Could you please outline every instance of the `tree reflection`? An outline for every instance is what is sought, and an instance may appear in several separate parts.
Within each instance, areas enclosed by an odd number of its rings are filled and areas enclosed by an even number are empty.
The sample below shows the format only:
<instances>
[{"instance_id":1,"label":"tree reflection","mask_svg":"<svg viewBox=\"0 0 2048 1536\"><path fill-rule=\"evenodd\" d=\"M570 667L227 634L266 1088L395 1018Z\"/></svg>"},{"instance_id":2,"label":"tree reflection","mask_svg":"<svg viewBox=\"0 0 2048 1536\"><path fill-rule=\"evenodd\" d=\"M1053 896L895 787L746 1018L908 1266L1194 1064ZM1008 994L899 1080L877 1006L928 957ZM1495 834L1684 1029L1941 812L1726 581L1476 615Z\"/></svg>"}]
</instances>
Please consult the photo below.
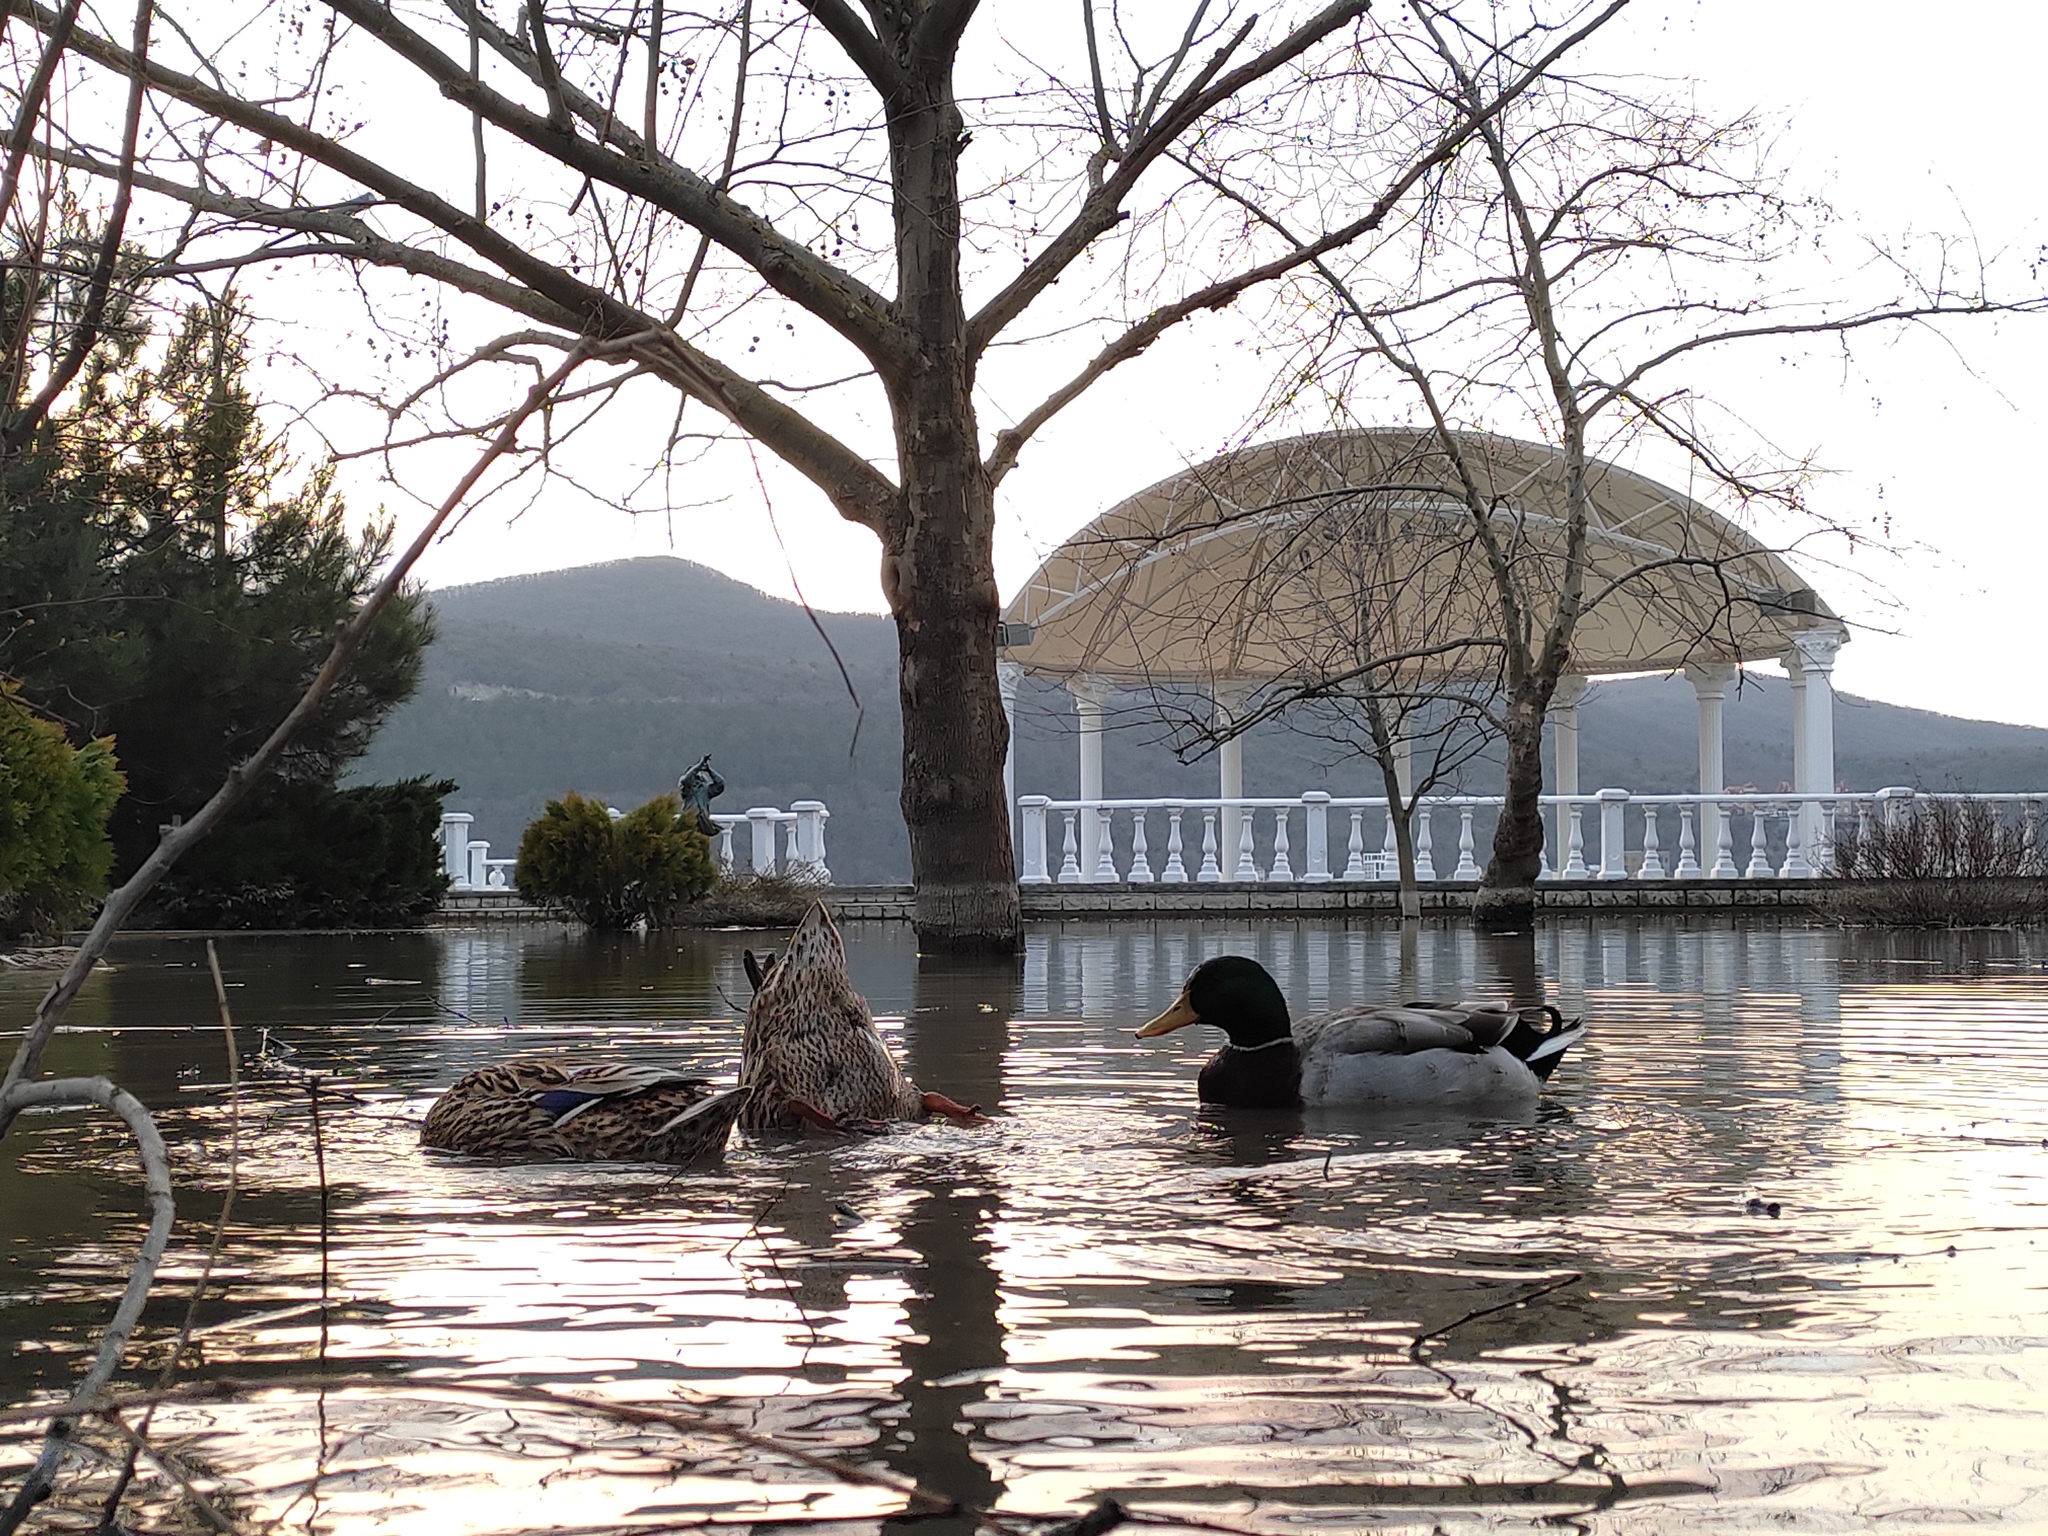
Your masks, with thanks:
<instances>
[{"instance_id":1,"label":"tree reflection","mask_svg":"<svg viewBox=\"0 0 2048 1536\"><path fill-rule=\"evenodd\" d=\"M908 1412L900 1426L911 1439L891 1454L900 1471L966 1505L988 1509L1000 1494L1000 1482L976 1456L962 1427L965 1406L985 1396L984 1373L1006 1364L993 1233L1000 1211L999 1169L989 1153L967 1153L949 1178L934 1170L902 1224L903 1243L922 1256L906 1308L912 1339L902 1351ZM919 955L905 1033L907 1065L918 1084L997 1114L1004 1105L1003 1064L1013 1018L1022 1010L1023 975L1020 959ZM957 1521L918 1520L920 1532L975 1529L968 1516Z\"/></svg>"}]
</instances>

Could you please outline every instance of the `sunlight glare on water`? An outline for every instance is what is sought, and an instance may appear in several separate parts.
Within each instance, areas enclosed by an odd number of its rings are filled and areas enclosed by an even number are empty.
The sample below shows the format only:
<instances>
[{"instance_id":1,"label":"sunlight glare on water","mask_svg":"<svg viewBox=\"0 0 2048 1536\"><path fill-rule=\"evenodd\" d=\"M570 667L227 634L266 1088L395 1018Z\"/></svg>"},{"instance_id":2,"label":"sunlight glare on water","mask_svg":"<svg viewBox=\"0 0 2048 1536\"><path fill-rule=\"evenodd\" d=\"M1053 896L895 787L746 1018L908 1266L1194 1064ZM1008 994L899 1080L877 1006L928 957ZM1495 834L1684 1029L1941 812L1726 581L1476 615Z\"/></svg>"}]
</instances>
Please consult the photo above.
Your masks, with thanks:
<instances>
[{"instance_id":1,"label":"sunlight glare on water","mask_svg":"<svg viewBox=\"0 0 2048 1536\"><path fill-rule=\"evenodd\" d=\"M1109 1494L1150 1511L1237 1529L1717 1531L2048 1527L2048 958L2040 934L1888 935L1623 920L1546 924L1529 953L1458 929L1426 929L1405 962L1395 929L1314 922L1072 924L1034 928L1021 966L922 962L902 926L848 926L854 979L920 1083L995 1112L989 1128L907 1127L868 1141L745 1140L704 1173L594 1164L505 1167L420 1152L416 1124L434 1094L467 1068L515 1053L653 1060L724 1076L736 1067L743 933L600 940L545 927L221 942L241 1039L297 1070L253 1071L245 1094L239 1200L189 1378L261 1377L273 1390L160 1410L153 1433L237 1515L322 1531L474 1531L839 1521L870 1530L901 1498L708 1437L447 1388L509 1385L683 1409L903 1477L975 1508L1055 1515ZM1214 1037L1132 1038L1202 957L1257 954L1301 1013L1354 1000L1529 992L1594 1021L1536 1109L1500 1117L1200 1112L1192 1079ZM65 1391L109 1310L141 1226L131 1150L108 1120L37 1114L0 1145L0 1400L16 1404ZM199 942L134 937L81 998L49 1069L112 1075L159 1112L177 1169L181 1222L126 1379L159 1369L204 1254L226 1176L225 1058ZM321 1073L326 1243L305 1071ZM44 978L0 974L0 1003L25 1020ZM0 1437L0 1470L34 1454L30 1429ZM315 1390L318 1371L390 1383Z\"/></svg>"}]
</instances>

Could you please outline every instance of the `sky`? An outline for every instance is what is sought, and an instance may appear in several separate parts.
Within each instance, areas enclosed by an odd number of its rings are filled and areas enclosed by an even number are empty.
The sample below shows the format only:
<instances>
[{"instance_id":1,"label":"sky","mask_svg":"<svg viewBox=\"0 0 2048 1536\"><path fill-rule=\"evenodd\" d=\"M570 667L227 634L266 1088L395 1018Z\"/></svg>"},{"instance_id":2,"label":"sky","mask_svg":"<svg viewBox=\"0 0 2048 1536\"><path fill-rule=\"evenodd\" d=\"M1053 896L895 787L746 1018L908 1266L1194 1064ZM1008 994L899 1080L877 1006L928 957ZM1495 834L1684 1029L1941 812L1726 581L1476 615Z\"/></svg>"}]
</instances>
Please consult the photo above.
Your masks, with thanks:
<instances>
[{"instance_id":1,"label":"sky","mask_svg":"<svg viewBox=\"0 0 2048 1536\"><path fill-rule=\"evenodd\" d=\"M1947 334L1863 338L1843 366L1789 365L1765 347L1716 364L1703 380L1765 436L1826 466L1812 499L1818 510L1861 522L1880 517L1893 546L1806 571L1854 630L1835 675L1843 691L1952 714L2048 727L2048 668L2040 664L2043 573L2048 573L2048 499L2029 452L2048 419L2048 315L1955 325ZM1923 7L1716 0L1702 4L1638 3L1599 44L1592 62L1617 74L1655 76L1720 114L1756 109L1781 126L1778 151L1799 185L1825 195L1847 223L1884 235L1969 234L1988 252L2038 250L2048 239L2035 109L2037 61L2048 48L2048 10L2029 4L1977 4L1962 12ZM874 538L837 518L814 491L763 453L684 475L674 515L629 517L561 491L510 518L486 506L427 556L420 573L432 587L642 555L682 555L783 597L800 593L820 609L883 612ZM1005 599L1060 540L1121 498L1209 456L1241 429L1257 393L1227 317L1193 324L1112 376L1038 438L999 494L998 568ZM424 515L379 483L372 460L344 468L357 505L386 499L407 529ZM991 387L985 426L1026 407Z\"/></svg>"}]
</instances>

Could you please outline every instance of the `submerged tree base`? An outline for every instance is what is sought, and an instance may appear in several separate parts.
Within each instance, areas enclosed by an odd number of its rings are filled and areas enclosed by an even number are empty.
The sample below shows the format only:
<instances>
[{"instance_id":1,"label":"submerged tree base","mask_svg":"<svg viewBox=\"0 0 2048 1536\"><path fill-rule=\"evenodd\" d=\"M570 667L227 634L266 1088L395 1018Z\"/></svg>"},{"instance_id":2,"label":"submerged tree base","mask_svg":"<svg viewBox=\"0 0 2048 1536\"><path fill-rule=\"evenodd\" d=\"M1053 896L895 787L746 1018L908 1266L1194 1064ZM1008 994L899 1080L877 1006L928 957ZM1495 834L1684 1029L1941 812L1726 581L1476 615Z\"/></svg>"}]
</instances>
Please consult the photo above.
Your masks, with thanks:
<instances>
[{"instance_id":1,"label":"submerged tree base","mask_svg":"<svg viewBox=\"0 0 2048 1536\"><path fill-rule=\"evenodd\" d=\"M914 923L920 949L957 954L1009 954L1023 948L1021 907L1018 889L1013 880L944 886L927 881L917 886Z\"/></svg>"},{"instance_id":2,"label":"submerged tree base","mask_svg":"<svg viewBox=\"0 0 2048 1536\"><path fill-rule=\"evenodd\" d=\"M1498 887L1482 886L1475 892L1471 914L1474 925L1485 932L1501 934L1533 930L1536 916L1537 900L1535 888L1527 885Z\"/></svg>"}]
</instances>

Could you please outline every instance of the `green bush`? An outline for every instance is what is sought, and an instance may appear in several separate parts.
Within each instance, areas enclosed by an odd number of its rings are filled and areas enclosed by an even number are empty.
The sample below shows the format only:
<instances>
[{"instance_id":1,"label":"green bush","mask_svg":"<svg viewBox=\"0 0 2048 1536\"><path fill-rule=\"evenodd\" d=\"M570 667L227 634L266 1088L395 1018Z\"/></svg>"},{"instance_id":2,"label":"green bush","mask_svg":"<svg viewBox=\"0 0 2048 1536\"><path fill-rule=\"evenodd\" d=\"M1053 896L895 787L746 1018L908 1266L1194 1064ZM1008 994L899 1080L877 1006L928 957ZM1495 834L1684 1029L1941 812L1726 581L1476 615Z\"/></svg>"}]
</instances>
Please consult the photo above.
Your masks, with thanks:
<instances>
[{"instance_id":1,"label":"green bush","mask_svg":"<svg viewBox=\"0 0 2048 1536\"><path fill-rule=\"evenodd\" d=\"M679 908L702 897L717 881L708 839L681 815L676 794L663 794L614 822L604 804L571 792L549 804L522 836L514 877L519 891L534 902L562 909L591 928L622 931L645 921L659 927L675 920Z\"/></svg>"},{"instance_id":2,"label":"green bush","mask_svg":"<svg viewBox=\"0 0 2048 1536\"><path fill-rule=\"evenodd\" d=\"M74 749L60 727L31 713L16 697L12 686L0 686L0 932L50 938L83 915L103 892L113 852L107 833L108 818L125 785L109 740L100 739Z\"/></svg>"},{"instance_id":3,"label":"green bush","mask_svg":"<svg viewBox=\"0 0 2048 1536\"><path fill-rule=\"evenodd\" d=\"M417 779L339 789L317 782L272 781L265 784L170 871L154 893L148 918L159 925L201 927L415 927L437 908L446 888L438 837L442 800L457 787L448 780Z\"/></svg>"}]
</instances>

